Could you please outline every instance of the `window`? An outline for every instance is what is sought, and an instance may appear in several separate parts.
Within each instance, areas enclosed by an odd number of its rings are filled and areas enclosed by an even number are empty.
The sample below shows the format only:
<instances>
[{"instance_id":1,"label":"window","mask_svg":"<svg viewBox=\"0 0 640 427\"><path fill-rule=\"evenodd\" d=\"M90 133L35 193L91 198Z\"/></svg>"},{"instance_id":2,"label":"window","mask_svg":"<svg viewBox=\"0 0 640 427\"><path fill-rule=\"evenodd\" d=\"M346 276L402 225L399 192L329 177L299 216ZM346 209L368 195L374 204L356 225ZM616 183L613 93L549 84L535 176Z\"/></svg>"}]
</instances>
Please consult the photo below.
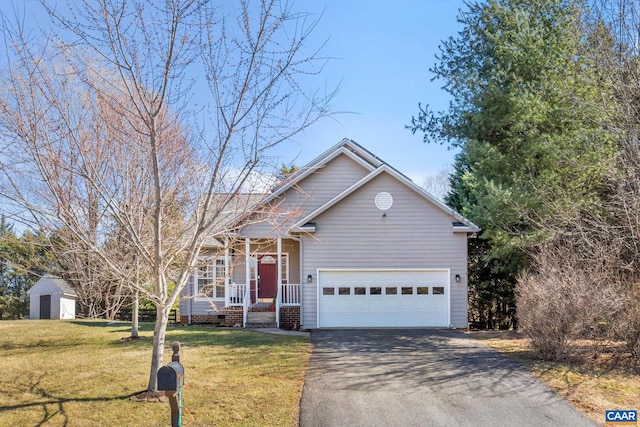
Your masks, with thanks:
<instances>
[{"instance_id":1,"label":"window","mask_svg":"<svg viewBox=\"0 0 640 427\"><path fill-rule=\"evenodd\" d=\"M428 295L429 292L428 291L429 288L425 286L426 287L417 287L417 294L420 295Z\"/></svg>"},{"instance_id":2,"label":"window","mask_svg":"<svg viewBox=\"0 0 640 427\"><path fill-rule=\"evenodd\" d=\"M249 260L249 266L250 278L251 282L256 280L257 270L257 259L254 257L250 257Z\"/></svg>"},{"instance_id":3,"label":"window","mask_svg":"<svg viewBox=\"0 0 640 427\"><path fill-rule=\"evenodd\" d=\"M225 294L226 270L224 257L216 258L203 258L199 260L199 264L193 273L193 282L195 285L195 293L200 296L204 296L210 298L224 298Z\"/></svg>"},{"instance_id":4,"label":"window","mask_svg":"<svg viewBox=\"0 0 640 427\"><path fill-rule=\"evenodd\" d=\"M397 287L386 287L385 290L385 294L388 295L397 295Z\"/></svg>"},{"instance_id":5,"label":"window","mask_svg":"<svg viewBox=\"0 0 640 427\"><path fill-rule=\"evenodd\" d=\"M225 258L217 258L215 262L215 298L224 298L225 296L226 271L225 264Z\"/></svg>"},{"instance_id":6,"label":"window","mask_svg":"<svg viewBox=\"0 0 640 427\"><path fill-rule=\"evenodd\" d=\"M201 265L199 265L195 273L196 274L197 294L209 297L213 297L214 292L213 285L213 275L211 269L211 263L207 260L203 260Z\"/></svg>"},{"instance_id":7,"label":"window","mask_svg":"<svg viewBox=\"0 0 640 427\"><path fill-rule=\"evenodd\" d=\"M402 295L412 295L413 293L413 287L402 287L401 290Z\"/></svg>"},{"instance_id":8,"label":"window","mask_svg":"<svg viewBox=\"0 0 640 427\"><path fill-rule=\"evenodd\" d=\"M366 295L366 288L364 287L355 287L354 290L354 295Z\"/></svg>"},{"instance_id":9,"label":"window","mask_svg":"<svg viewBox=\"0 0 640 427\"><path fill-rule=\"evenodd\" d=\"M433 294L436 295L444 295L444 287L440 287L434 286L433 289Z\"/></svg>"},{"instance_id":10,"label":"window","mask_svg":"<svg viewBox=\"0 0 640 427\"><path fill-rule=\"evenodd\" d=\"M370 295L380 295L382 294L381 289L381 287L371 287L370 290Z\"/></svg>"},{"instance_id":11,"label":"window","mask_svg":"<svg viewBox=\"0 0 640 427\"><path fill-rule=\"evenodd\" d=\"M350 288L348 287L339 287L339 295L350 295Z\"/></svg>"},{"instance_id":12,"label":"window","mask_svg":"<svg viewBox=\"0 0 640 427\"><path fill-rule=\"evenodd\" d=\"M334 289L333 287L324 287L323 290L323 295L334 295L335 290Z\"/></svg>"},{"instance_id":13,"label":"window","mask_svg":"<svg viewBox=\"0 0 640 427\"><path fill-rule=\"evenodd\" d=\"M287 284L288 282L288 256L284 254L283 253L281 260L281 276L283 284Z\"/></svg>"}]
</instances>

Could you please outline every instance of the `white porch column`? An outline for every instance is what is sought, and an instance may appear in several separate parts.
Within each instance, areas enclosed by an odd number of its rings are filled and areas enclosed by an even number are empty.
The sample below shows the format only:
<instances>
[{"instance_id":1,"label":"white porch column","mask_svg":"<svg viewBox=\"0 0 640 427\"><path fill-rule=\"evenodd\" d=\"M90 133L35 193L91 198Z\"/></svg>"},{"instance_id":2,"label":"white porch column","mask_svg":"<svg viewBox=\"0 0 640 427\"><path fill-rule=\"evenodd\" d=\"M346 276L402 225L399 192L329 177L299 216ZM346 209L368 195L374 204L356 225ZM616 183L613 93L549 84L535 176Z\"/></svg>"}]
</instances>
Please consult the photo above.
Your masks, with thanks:
<instances>
[{"instance_id":1,"label":"white porch column","mask_svg":"<svg viewBox=\"0 0 640 427\"><path fill-rule=\"evenodd\" d=\"M230 283L230 273L229 240L225 238L225 255L224 264L225 280L224 284L225 292L225 307L230 306L230 291L229 287Z\"/></svg>"},{"instance_id":2,"label":"white porch column","mask_svg":"<svg viewBox=\"0 0 640 427\"><path fill-rule=\"evenodd\" d=\"M245 238L245 280L247 292L245 294L250 296L250 276L251 278L250 269L250 240L249 238Z\"/></svg>"},{"instance_id":3,"label":"white porch column","mask_svg":"<svg viewBox=\"0 0 640 427\"><path fill-rule=\"evenodd\" d=\"M282 298L282 239L279 237L277 240L277 278L276 311L276 321L277 327L279 327L280 319L280 306Z\"/></svg>"}]
</instances>

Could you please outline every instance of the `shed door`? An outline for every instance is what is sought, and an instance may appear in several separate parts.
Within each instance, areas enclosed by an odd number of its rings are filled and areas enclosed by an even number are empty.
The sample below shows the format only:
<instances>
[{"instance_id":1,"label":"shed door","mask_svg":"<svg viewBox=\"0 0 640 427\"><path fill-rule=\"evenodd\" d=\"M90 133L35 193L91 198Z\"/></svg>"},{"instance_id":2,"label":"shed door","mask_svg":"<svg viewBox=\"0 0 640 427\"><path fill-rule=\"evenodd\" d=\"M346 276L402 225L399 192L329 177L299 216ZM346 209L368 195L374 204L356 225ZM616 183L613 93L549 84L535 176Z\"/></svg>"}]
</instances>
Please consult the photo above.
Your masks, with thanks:
<instances>
[{"instance_id":1,"label":"shed door","mask_svg":"<svg viewBox=\"0 0 640 427\"><path fill-rule=\"evenodd\" d=\"M42 319L51 319L51 295L40 295L40 314L39 318Z\"/></svg>"},{"instance_id":2,"label":"shed door","mask_svg":"<svg viewBox=\"0 0 640 427\"><path fill-rule=\"evenodd\" d=\"M449 327L450 290L448 270L390 270L319 270L318 322L319 327Z\"/></svg>"}]
</instances>

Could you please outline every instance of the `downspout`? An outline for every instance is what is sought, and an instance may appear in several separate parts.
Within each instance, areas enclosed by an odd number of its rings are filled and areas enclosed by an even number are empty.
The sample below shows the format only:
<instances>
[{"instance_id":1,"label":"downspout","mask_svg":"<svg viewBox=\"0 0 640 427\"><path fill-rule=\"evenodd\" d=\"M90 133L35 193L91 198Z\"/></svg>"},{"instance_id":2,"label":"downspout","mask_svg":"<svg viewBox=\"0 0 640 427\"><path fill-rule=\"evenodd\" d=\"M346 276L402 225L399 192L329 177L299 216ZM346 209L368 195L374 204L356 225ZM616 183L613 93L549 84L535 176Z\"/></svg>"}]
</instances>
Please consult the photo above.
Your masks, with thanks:
<instances>
[{"instance_id":1,"label":"downspout","mask_svg":"<svg viewBox=\"0 0 640 427\"><path fill-rule=\"evenodd\" d=\"M280 312L282 289L282 239L278 236L277 243L277 281L276 304L276 327L279 328L280 326Z\"/></svg>"},{"instance_id":2,"label":"downspout","mask_svg":"<svg viewBox=\"0 0 640 427\"><path fill-rule=\"evenodd\" d=\"M192 307L193 299L194 279L193 274L191 274L191 278L189 281L189 289L187 293L188 297L189 295L188 302L188 324L191 325L192 323Z\"/></svg>"},{"instance_id":3,"label":"downspout","mask_svg":"<svg viewBox=\"0 0 640 427\"><path fill-rule=\"evenodd\" d=\"M303 274L304 269L303 266L304 259L303 252L303 242L304 240L301 234L299 239L300 263L300 309L299 307L300 313L300 321L299 330L302 330L303 322L303 294L304 296L303 287L305 282Z\"/></svg>"},{"instance_id":4,"label":"downspout","mask_svg":"<svg viewBox=\"0 0 640 427\"><path fill-rule=\"evenodd\" d=\"M243 327L246 327L248 306L249 306L251 297L250 294L250 239L245 237L245 284L246 282L245 294L243 302ZM249 299L249 301L246 300Z\"/></svg>"},{"instance_id":5,"label":"downspout","mask_svg":"<svg viewBox=\"0 0 640 427\"><path fill-rule=\"evenodd\" d=\"M229 287L230 283L230 259L229 240L225 237L225 246L224 265L224 269L225 279L224 283L225 293L225 307L229 306L230 302L230 291Z\"/></svg>"}]
</instances>

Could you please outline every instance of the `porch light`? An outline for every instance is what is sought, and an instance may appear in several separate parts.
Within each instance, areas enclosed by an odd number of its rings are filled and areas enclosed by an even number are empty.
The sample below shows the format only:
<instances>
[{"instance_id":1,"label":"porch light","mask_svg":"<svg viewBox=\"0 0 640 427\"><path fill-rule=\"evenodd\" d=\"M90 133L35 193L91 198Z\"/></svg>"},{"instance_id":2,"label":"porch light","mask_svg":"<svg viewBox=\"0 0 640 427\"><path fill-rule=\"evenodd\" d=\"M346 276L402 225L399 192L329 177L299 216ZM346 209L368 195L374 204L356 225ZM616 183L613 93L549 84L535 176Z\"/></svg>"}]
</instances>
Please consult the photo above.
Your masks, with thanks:
<instances>
[{"instance_id":1,"label":"porch light","mask_svg":"<svg viewBox=\"0 0 640 427\"><path fill-rule=\"evenodd\" d=\"M456 274L455 276L455 280L458 284L461 280L461 278L459 274Z\"/></svg>"},{"instance_id":2,"label":"porch light","mask_svg":"<svg viewBox=\"0 0 640 427\"><path fill-rule=\"evenodd\" d=\"M307 283L312 283L312 276L310 273L307 277Z\"/></svg>"}]
</instances>

